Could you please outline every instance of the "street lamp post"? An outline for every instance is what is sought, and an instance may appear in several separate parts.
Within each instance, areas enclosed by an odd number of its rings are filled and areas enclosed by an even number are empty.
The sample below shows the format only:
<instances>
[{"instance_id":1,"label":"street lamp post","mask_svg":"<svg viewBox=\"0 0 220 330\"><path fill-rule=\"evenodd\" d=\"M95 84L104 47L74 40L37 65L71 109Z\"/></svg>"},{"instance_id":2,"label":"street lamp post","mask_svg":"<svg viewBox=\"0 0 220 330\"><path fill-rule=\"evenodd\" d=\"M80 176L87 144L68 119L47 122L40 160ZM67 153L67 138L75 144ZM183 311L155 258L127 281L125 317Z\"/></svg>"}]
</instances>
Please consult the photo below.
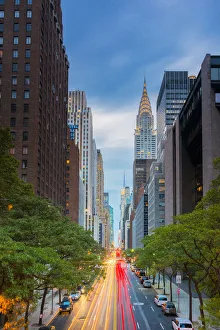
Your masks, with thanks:
<instances>
[{"instance_id":1,"label":"street lamp post","mask_svg":"<svg viewBox=\"0 0 220 330\"><path fill-rule=\"evenodd\" d=\"M51 313L52 316L53 312L53 306L54 308L53 304L54 306L53 295L53 287L52 290L52 300Z\"/></svg>"}]
</instances>

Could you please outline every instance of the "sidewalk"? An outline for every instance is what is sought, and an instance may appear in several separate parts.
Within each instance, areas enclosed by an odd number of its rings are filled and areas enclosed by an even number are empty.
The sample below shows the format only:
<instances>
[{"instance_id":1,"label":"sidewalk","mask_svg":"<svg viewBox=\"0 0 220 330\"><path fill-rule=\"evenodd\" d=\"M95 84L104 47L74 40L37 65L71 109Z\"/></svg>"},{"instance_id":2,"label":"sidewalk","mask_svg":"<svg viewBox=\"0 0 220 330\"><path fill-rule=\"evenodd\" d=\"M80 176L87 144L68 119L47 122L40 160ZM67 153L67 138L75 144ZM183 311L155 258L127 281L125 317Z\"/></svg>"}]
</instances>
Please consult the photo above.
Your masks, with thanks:
<instances>
[{"instance_id":1,"label":"sidewalk","mask_svg":"<svg viewBox=\"0 0 220 330\"><path fill-rule=\"evenodd\" d=\"M43 319L42 318L43 324L41 325L46 325L50 323L56 316L58 312L59 308L59 297L58 290L54 288L53 293L53 302L52 299L52 290L47 294L44 308ZM38 330L40 326L38 324L39 320L40 310L41 299L40 298L37 306L34 312L31 313L29 317L29 329L32 330ZM52 309L53 306L53 311Z\"/></svg>"},{"instance_id":2,"label":"sidewalk","mask_svg":"<svg viewBox=\"0 0 220 330\"><path fill-rule=\"evenodd\" d=\"M187 287L187 283L182 283L181 288L180 286L179 302L179 306L180 312L178 313L178 317L187 318L189 318L189 295L185 290L184 292L183 288L186 289ZM199 319L200 315L199 306L199 299L195 298L196 294L193 294L192 303L192 315L193 323L197 324L201 323ZM178 296L177 292L178 286L174 283L172 281L172 288L173 298L172 300L176 306L176 309L178 306ZM164 294L163 285L162 281L161 279L160 285L160 289L158 289L158 283L156 278L155 285L153 285L153 286L155 290L158 294ZM168 298L169 301L170 298L170 285L169 280L170 279L166 278L165 285L165 293Z\"/></svg>"}]
</instances>

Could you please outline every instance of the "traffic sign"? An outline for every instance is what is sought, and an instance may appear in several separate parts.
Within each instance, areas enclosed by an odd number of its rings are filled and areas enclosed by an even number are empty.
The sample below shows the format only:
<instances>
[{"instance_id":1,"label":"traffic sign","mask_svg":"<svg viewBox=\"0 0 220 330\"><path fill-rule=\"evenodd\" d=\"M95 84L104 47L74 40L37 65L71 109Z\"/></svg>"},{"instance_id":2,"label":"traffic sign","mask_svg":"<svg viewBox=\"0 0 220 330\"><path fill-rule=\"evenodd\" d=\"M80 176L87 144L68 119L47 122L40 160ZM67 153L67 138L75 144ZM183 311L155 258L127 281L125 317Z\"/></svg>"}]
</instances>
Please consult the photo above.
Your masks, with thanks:
<instances>
[{"instance_id":1,"label":"traffic sign","mask_svg":"<svg viewBox=\"0 0 220 330\"><path fill-rule=\"evenodd\" d=\"M181 284L181 275L176 275L176 282L177 284Z\"/></svg>"}]
</instances>

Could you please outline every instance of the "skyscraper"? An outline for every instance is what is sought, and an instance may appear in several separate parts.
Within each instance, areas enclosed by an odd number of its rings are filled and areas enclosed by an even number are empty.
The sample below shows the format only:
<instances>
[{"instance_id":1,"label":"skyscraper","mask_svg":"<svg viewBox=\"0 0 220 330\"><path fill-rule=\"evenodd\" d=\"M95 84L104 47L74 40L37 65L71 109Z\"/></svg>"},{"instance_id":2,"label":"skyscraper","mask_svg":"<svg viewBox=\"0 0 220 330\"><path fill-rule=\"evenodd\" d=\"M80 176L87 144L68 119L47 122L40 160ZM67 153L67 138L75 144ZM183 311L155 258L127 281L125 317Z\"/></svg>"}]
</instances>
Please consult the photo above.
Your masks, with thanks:
<instances>
[{"instance_id":1,"label":"skyscraper","mask_svg":"<svg viewBox=\"0 0 220 330\"><path fill-rule=\"evenodd\" d=\"M121 209L119 228L119 245L122 249L123 248L125 247L124 242L125 244L125 222L130 219L129 214L129 208L126 206L130 206L131 202L131 198L130 189L128 186L124 186L121 190L121 196L120 211Z\"/></svg>"},{"instance_id":2,"label":"skyscraper","mask_svg":"<svg viewBox=\"0 0 220 330\"><path fill-rule=\"evenodd\" d=\"M157 151L158 161L163 161L163 154L162 150L164 149L163 142L166 139L167 131L173 124L174 121L182 108L190 90L195 80L195 76L188 77L188 71L165 71L157 100Z\"/></svg>"},{"instance_id":3,"label":"skyscraper","mask_svg":"<svg viewBox=\"0 0 220 330\"><path fill-rule=\"evenodd\" d=\"M104 247L105 238L104 235L105 231L103 223L104 215L104 179L103 160L102 155L100 150L98 148L97 150L97 187L96 204L97 214L100 220L99 225L99 243Z\"/></svg>"},{"instance_id":4,"label":"skyscraper","mask_svg":"<svg viewBox=\"0 0 220 330\"><path fill-rule=\"evenodd\" d=\"M86 95L84 91L73 91L69 93L68 118L68 124L72 125L76 128L75 133L75 143L78 145L80 158L79 165L79 169L82 173L83 181L85 185L85 226L87 230L94 231L93 224L93 208L92 204L93 200L92 193L92 168L93 136L93 130L92 115L91 108L87 107Z\"/></svg>"},{"instance_id":5,"label":"skyscraper","mask_svg":"<svg viewBox=\"0 0 220 330\"><path fill-rule=\"evenodd\" d=\"M139 107L139 109L136 121L135 137L134 146L134 159L156 159L156 133L154 130L154 120L149 99L147 92L146 85L146 81L144 80L143 92L142 95Z\"/></svg>"},{"instance_id":6,"label":"skyscraper","mask_svg":"<svg viewBox=\"0 0 220 330\"><path fill-rule=\"evenodd\" d=\"M20 161L19 175L23 180L33 184L36 194L51 199L53 203L65 206L65 171L67 126L68 69L69 65L63 42L62 11L59 0L53 0L46 2L42 0L34 1L14 1L0 1L0 23L1 27L0 38L0 91L1 95L0 104L0 122L2 127L10 127L14 142L14 148L10 151Z\"/></svg>"}]
</instances>

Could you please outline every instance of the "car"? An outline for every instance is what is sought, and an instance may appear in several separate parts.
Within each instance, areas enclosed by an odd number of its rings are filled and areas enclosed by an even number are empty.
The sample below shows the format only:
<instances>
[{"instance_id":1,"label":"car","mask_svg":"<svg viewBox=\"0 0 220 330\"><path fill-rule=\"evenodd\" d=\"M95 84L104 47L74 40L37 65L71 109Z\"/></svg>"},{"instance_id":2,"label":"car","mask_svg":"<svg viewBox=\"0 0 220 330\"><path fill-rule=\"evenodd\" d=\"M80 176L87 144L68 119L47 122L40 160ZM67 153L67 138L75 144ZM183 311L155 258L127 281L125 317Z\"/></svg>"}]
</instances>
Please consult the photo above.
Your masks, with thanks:
<instances>
[{"instance_id":1,"label":"car","mask_svg":"<svg viewBox=\"0 0 220 330\"><path fill-rule=\"evenodd\" d=\"M81 285L80 285L78 286L77 287L77 291L80 291L81 293L81 294L85 293L85 287Z\"/></svg>"},{"instance_id":2,"label":"car","mask_svg":"<svg viewBox=\"0 0 220 330\"><path fill-rule=\"evenodd\" d=\"M175 330L181 329L182 330L194 330L192 323L189 319L181 318L176 318L172 320L172 329Z\"/></svg>"},{"instance_id":3,"label":"car","mask_svg":"<svg viewBox=\"0 0 220 330\"><path fill-rule=\"evenodd\" d=\"M161 306L163 303L168 301L168 299L166 295L161 295L159 294L155 296L154 301L157 306Z\"/></svg>"},{"instance_id":4,"label":"car","mask_svg":"<svg viewBox=\"0 0 220 330\"><path fill-rule=\"evenodd\" d=\"M140 268L137 272L136 270L136 276L140 278L141 276L145 276L145 271L141 269Z\"/></svg>"},{"instance_id":5,"label":"car","mask_svg":"<svg viewBox=\"0 0 220 330\"><path fill-rule=\"evenodd\" d=\"M72 301L71 303L69 300L64 300L66 301L62 301L60 305L59 312L60 315L62 312L68 312L70 314L73 309Z\"/></svg>"},{"instance_id":6,"label":"car","mask_svg":"<svg viewBox=\"0 0 220 330\"><path fill-rule=\"evenodd\" d=\"M147 288L151 288L152 286L152 284L150 280L144 280L143 283L143 287Z\"/></svg>"},{"instance_id":7,"label":"car","mask_svg":"<svg viewBox=\"0 0 220 330\"><path fill-rule=\"evenodd\" d=\"M131 264L131 271L134 272L135 272L136 266L137 265Z\"/></svg>"},{"instance_id":8,"label":"car","mask_svg":"<svg viewBox=\"0 0 220 330\"><path fill-rule=\"evenodd\" d=\"M163 303L161 307L162 307L162 311L164 312L164 315L170 314L171 315L177 315L176 311L176 307L174 303L170 301L166 301L168 302Z\"/></svg>"},{"instance_id":9,"label":"car","mask_svg":"<svg viewBox=\"0 0 220 330\"><path fill-rule=\"evenodd\" d=\"M142 285L144 281L149 279L149 277L147 276L141 276L140 278L140 282Z\"/></svg>"},{"instance_id":10,"label":"car","mask_svg":"<svg viewBox=\"0 0 220 330\"><path fill-rule=\"evenodd\" d=\"M67 294L63 296L62 301L62 302L67 301L68 301L72 302L72 297L68 294L67 296Z\"/></svg>"},{"instance_id":11,"label":"car","mask_svg":"<svg viewBox=\"0 0 220 330\"><path fill-rule=\"evenodd\" d=\"M43 326L38 329L39 330L56 330L56 327L54 326Z\"/></svg>"},{"instance_id":12,"label":"car","mask_svg":"<svg viewBox=\"0 0 220 330\"><path fill-rule=\"evenodd\" d=\"M75 300L79 300L79 299L81 296L81 292L79 291L75 291L70 294L70 295L73 301Z\"/></svg>"}]
</instances>

